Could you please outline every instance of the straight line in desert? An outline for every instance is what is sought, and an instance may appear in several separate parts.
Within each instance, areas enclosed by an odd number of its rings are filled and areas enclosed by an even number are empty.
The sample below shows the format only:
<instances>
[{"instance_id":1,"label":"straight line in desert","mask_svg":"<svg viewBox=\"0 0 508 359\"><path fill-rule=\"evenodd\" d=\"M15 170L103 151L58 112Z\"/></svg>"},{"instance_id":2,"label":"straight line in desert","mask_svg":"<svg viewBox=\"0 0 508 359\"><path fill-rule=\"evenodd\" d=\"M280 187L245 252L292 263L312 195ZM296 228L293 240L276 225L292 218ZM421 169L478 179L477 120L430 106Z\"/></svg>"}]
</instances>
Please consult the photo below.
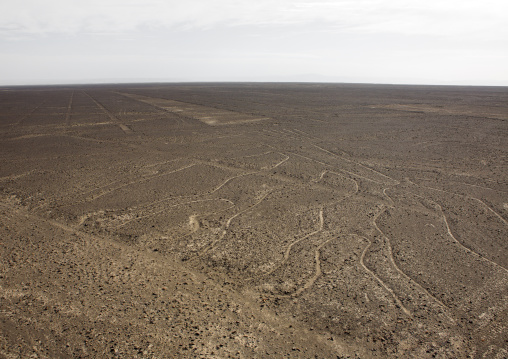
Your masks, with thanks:
<instances>
[{"instance_id":1,"label":"straight line in desert","mask_svg":"<svg viewBox=\"0 0 508 359\"><path fill-rule=\"evenodd\" d=\"M264 171L262 170L257 171L249 172L233 176L228 178L215 188L209 192L199 195L176 196L171 196L158 200L147 205L143 205L134 207L132 208L141 208L154 205L154 204L158 204L166 201L178 198L200 197L207 196L211 195L218 191L227 184L234 179L260 173ZM281 155L287 157L267 170L271 170L279 166L288 160L289 160L289 156L282 153L278 153ZM158 176L165 175L161 174L159 175L151 176L145 179L150 179ZM113 191L119 188L131 184L130 183L123 185L112 190ZM144 178L137 181L133 183L140 182L146 178ZM212 165L209 163L205 162L205 165ZM181 169L189 168L185 167ZM94 199L99 198L95 197ZM98 196L102 196L102 194Z\"/></svg>"},{"instance_id":2,"label":"straight line in desert","mask_svg":"<svg viewBox=\"0 0 508 359\"><path fill-rule=\"evenodd\" d=\"M96 105L98 107L116 124L127 134L134 132L129 127L125 125L115 116L100 103L96 100L89 94L86 92L84 92Z\"/></svg>"},{"instance_id":3,"label":"straight line in desert","mask_svg":"<svg viewBox=\"0 0 508 359\"><path fill-rule=\"evenodd\" d=\"M394 182L394 184L399 184L400 182L382 173L362 164L353 160L351 160L332 152L325 149L319 146L312 144L310 144L314 147L329 154L333 156L341 159L348 162L353 163L365 169L373 172Z\"/></svg>"},{"instance_id":4,"label":"straight line in desert","mask_svg":"<svg viewBox=\"0 0 508 359\"><path fill-rule=\"evenodd\" d=\"M73 90L71 93L71 94L68 105L65 119L65 123L68 127L70 124L71 109L72 107L73 99L75 91Z\"/></svg>"},{"instance_id":5,"label":"straight line in desert","mask_svg":"<svg viewBox=\"0 0 508 359\"><path fill-rule=\"evenodd\" d=\"M292 130L295 131L296 131L303 134L307 136L311 139L315 139L321 141L323 140L306 132L295 128L295 129Z\"/></svg>"},{"instance_id":6,"label":"straight line in desert","mask_svg":"<svg viewBox=\"0 0 508 359\"><path fill-rule=\"evenodd\" d=\"M456 238L451 231L446 217L443 212L443 220L447 230L447 234L461 247L467 252L479 258L480 259L488 262L508 273L508 269L507 269L501 265L491 260L472 250L464 245L459 241Z\"/></svg>"},{"instance_id":7,"label":"straight line in desert","mask_svg":"<svg viewBox=\"0 0 508 359\"><path fill-rule=\"evenodd\" d=\"M349 174L351 176L363 179L377 184L384 185L385 183L380 182L353 172L338 168L334 168L334 166L312 158L299 154L292 152L288 152L296 156L307 159L308 160L313 161L329 168L333 168L337 171L338 171ZM342 175L334 171L329 171L327 172L335 174L341 176L343 176ZM352 179L353 180L356 182L356 180Z\"/></svg>"},{"instance_id":8,"label":"straight line in desert","mask_svg":"<svg viewBox=\"0 0 508 359\"><path fill-rule=\"evenodd\" d=\"M133 184L142 183L142 182L150 180L154 178L161 177L181 171L187 169L196 165L195 163L190 163L192 164L177 169L172 171L166 172L160 174L156 174L151 176L145 177L123 184L112 189L104 192L92 198L91 200L95 200L117 190Z\"/></svg>"},{"instance_id":9,"label":"straight line in desert","mask_svg":"<svg viewBox=\"0 0 508 359\"><path fill-rule=\"evenodd\" d=\"M225 201L233 204L232 205L232 206L227 209L234 208L235 204L233 202L228 199L218 198L213 198L211 199L203 199L190 201L168 206L161 210L150 213L139 217L133 218L124 222L119 225L118 225L114 228L116 229L120 228L132 222L138 221L143 219L146 218L151 217L164 212L167 211L168 208L172 208L180 206L185 205L196 203L215 201ZM194 218L198 217L194 214Z\"/></svg>"},{"instance_id":10,"label":"straight line in desert","mask_svg":"<svg viewBox=\"0 0 508 359\"><path fill-rule=\"evenodd\" d=\"M74 205L85 202L94 201L106 195L125 187L135 184L150 180L154 178L160 177L181 171L196 165L195 163L190 163L192 164L177 169L172 171L162 173L144 177L138 178L135 180L119 185L116 187L106 190L99 194L95 196L90 197L73 202L70 204ZM95 188L91 190L88 190L78 195L86 194L109 186L112 184L116 183L119 181L114 181L106 185Z\"/></svg>"},{"instance_id":11,"label":"straight line in desert","mask_svg":"<svg viewBox=\"0 0 508 359\"><path fill-rule=\"evenodd\" d=\"M119 94L138 101L144 102L172 113L197 120L211 126L216 126L256 122L269 119L264 117L257 117L249 114L206 106L174 100L137 95L127 93L117 92Z\"/></svg>"},{"instance_id":12,"label":"straight line in desert","mask_svg":"<svg viewBox=\"0 0 508 359\"><path fill-rule=\"evenodd\" d=\"M13 125L19 125L27 118L33 114L33 113L47 102L47 100L45 100L40 103L40 104L36 106L28 113L20 118L16 123L12 124Z\"/></svg>"}]
</instances>

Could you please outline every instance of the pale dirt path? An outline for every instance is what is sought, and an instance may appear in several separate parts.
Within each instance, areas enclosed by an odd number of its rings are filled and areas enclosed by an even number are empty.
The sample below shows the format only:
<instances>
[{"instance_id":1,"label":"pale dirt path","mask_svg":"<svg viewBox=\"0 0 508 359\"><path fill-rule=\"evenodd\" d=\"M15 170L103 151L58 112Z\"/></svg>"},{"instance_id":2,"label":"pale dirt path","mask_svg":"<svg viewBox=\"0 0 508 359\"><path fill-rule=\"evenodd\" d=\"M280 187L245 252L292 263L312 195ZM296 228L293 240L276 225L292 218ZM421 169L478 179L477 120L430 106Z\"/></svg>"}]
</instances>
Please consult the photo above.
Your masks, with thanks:
<instances>
[{"instance_id":1,"label":"pale dirt path","mask_svg":"<svg viewBox=\"0 0 508 359\"><path fill-rule=\"evenodd\" d=\"M240 215L254 208L263 202L269 194L273 193L270 191L263 195L257 202L250 206L238 212L229 218L226 222L223 230L218 238L196 255L196 258L199 258L205 255L215 248L225 237L233 220Z\"/></svg>"},{"instance_id":2,"label":"pale dirt path","mask_svg":"<svg viewBox=\"0 0 508 359\"><path fill-rule=\"evenodd\" d=\"M386 185L385 183L377 181L367 177L358 174L353 172L334 167L334 166L315 159L299 154L292 152L288 152L295 156L307 159L308 160L318 163L329 168L334 168L334 171L329 171L329 172L334 173L338 175L341 175L335 171L339 171L350 175L351 176L363 179L367 181L382 185Z\"/></svg>"},{"instance_id":3,"label":"pale dirt path","mask_svg":"<svg viewBox=\"0 0 508 359\"><path fill-rule=\"evenodd\" d=\"M363 269L375 279L392 297L397 307L401 308L404 313L409 316L412 316L412 313L405 307L397 296L391 288L387 285L372 271L365 265L364 261L365 255L369 249L371 247L372 243L369 239L365 237L360 237L368 242L368 243L362 252L359 262Z\"/></svg>"},{"instance_id":4,"label":"pale dirt path","mask_svg":"<svg viewBox=\"0 0 508 359\"><path fill-rule=\"evenodd\" d=\"M116 124L127 134L129 134L133 132L133 130L124 124L115 116L108 110L99 102L96 99L86 92L84 92L96 105L99 108L110 118L112 122Z\"/></svg>"},{"instance_id":5,"label":"pale dirt path","mask_svg":"<svg viewBox=\"0 0 508 359\"><path fill-rule=\"evenodd\" d=\"M229 125L256 122L267 120L268 118L256 116L244 113L228 110L205 106L192 103L166 99L150 97L141 95L135 95L127 93L117 92L119 94L132 99L149 104L175 114L197 120L208 125L213 126Z\"/></svg>"},{"instance_id":6,"label":"pale dirt path","mask_svg":"<svg viewBox=\"0 0 508 359\"><path fill-rule=\"evenodd\" d=\"M289 259L290 253L293 247L304 240L319 233L323 230L324 222L323 213L323 209L320 209L318 216L319 223L318 228L318 229L290 243L286 249L285 253L284 253L282 261L278 263L278 265L268 272L262 274L262 276L267 276L273 273L285 264Z\"/></svg>"},{"instance_id":7,"label":"pale dirt path","mask_svg":"<svg viewBox=\"0 0 508 359\"><path fill-rule=\"evenodd\" d=\"M463 250L472 255L478 258L483 261L485 261L508 274L508 269L501 265L497 263L474 251L463 244L458 240L456 238L451 231L448 222L441 205L434 201L412 192L407 192L413 195L428 201L434 204L439 210L443 218L443 222L446 228L447 233L454 242L460 246ZM473 197L465 196L461 196L468 198L479 201L479 202L484 204L490 211L497 215L498 218L506 225L506 221L499 215L482 201ZM450 192L433 188L432 187L420 186L412 182L411 183L417 186L426 188L447 193L454 194Z\"/></svg>"},{"instance_id":8,"label":"pale dirt path","mask_svg":"<svg viewBox=\"0 0 508 359\"><path fill-rule=\"evenodd\" d=\"M508 269L507 269L501 265L487 258L476 252L465 246L459 241L456 238L451 231L446 217L443 213L442 215L443 217L443 221L445 225L447 230L447 234L452 238L454 242L458 244L463 250L480 259L489 263L495 267L496 268L500 269L506 273L508 273Z\"/></svg>"},{"instance_id":9,"label":"pale dirt path","mask_svg":"<svg viewBox=\"0 0 508 359\"><path fill-rule=\"evenodd\" d=\"M478 202L497 217L505 224L508 225L508 221L505 220L500 214L495 211L483 201L475 197L461 194L436 188L423 185L419 185L406 178L407 181L411 184L417 187L426 188L431 190L445 193L456 196L463 197L467 199L470 199ZM464 183L460 182L456 182L456 183L460 183L464 185L475 186L473 187L478 187L489 190L503 193L507 193L505 192L481 186L471 185Z\"/></svg>"},{"instance_id":10,"label":"pale dirt path","mask_svg":"<svg viewBox=\"0 0 508 359\"><path fill-rule=\"evenodd\" d=\"M232 205L223 211L235 207L235 204L231 201L227 199L219 198L213 198L211 199L204 199L185 202L167 206L163 209L158 211L152 212L146 215L141 216L125 221L118 225L113 228L117 229L123 227L130 223L139 221L143 219L151 217L165 212L169 209L174 208L185 205L196 203L208 202L215 201L223 201L231 203ZM196 218L200 216L210 215L216 212L210 212L212 213L200 214L192 215L193 219L190 223L197 223Z\"/></svg>"},{"instance_id":11,"label":"pale dirt path","mask_svg":"<svg viewBox=\"0 0 508 359\"><path fill-rule=\"evenodd\" d=\"M72 107L73 99L75 91L73 90L71 93L71 94L68 105L66 114L65 121L66 126L70 126L70 120Z\"/></svg>"},{"instance_id":12,"label":"pale dirt path","mask_svg":"<svg viewBox=\"0 0 508 359\"><path fill-rule=\"evenodd\" d=\"M11 126L15 126L19 125L25 120L29 117L38 109L44 105L47 101L46 99L39 104L33 108L33 109L23 116L17 121L13 124L11 124Z\"/></svg>"},{"instance_id":13,"label":"pale dirt path","mask_svg":"<svg viewBox=\"0 0 508 359\"><path fill-rule=\"evenodd\" d=\"M311 288L317 280L322 274L321 266L320 253L321 249L327 244L335 238L332 238L327 240L322 243L316 248L314 257L315 263L315 272L313 276L300 288L291 296L296 297L298 296L305 291Z\"/></svg>"},{"instance_id":14,"label":"pale dirt path","mask_svg":"<svg viewBox=\"0 0 508 359\"><path fill-rule=\"evenodd\" d=\"M94 201L100 198L110 194L118 190L129 186L135 184L141 183L149 180L167 175L181 171L192 167L196 165L194 162L190 164L182 167L175 170L158 174L146 176L137 179L132 181L127 182L112 188L108 188L107 190L101 191L101 193L95 195L93 194L89 197L69 203L64 204L67 206L75 205L87 202ZM120 182L118 181L114 181L106 185L100 186L91 190L85 191L77 195L83 195L89 193L111 186L111 185ZM35 208L36 210L45 205L41 205Z\"/></svg>"},{"instance_id":15,"label":"pale dirt path","mask_svg":"<svg viewBox=\"0 0 508 359\"><path fill-rule=\"evenodd\" d=\"M399 267L395 262L393 255L391 243L389 237L385 235L383 231L378 227L376 222L380 215L386 211L386 208L383 208L373 219L372 223L375 228L381 235L385 240L387 244L389 256L388 256L391 264L396 271L410 282L415 284L418 288L420 290L423 292L439 305L444 312L446 317L453 323L455 323L455 321L448 313L450 309L421 285L416 281L405 273Z\"/></svg>"},{"instance_id":16,"label":"pale dirt path","mask_svg":"<svg viewBox=\"0 0 508 359\"><path fill-rule=\"evenodd\" d=\"M274 313L266 308L261 310L255 298L241 294L170 258L79 231L62 223L33 215L22 207L2 200L0 207L7 215L1 219L3 235L0 254L3 279L0 288L1 308L0 355L7 357L68 357L101 358L116 356L128 358L141 357L175 358L206 357L232 357L255 358L289 356L298 358L350 356L357 352L363 353L362 357L369 358L368 351L347 343L337 336L331 341L319 334L301 328L295 319ZM18 236L28 230L33 235L20 243ZM34 245L41 249L37 252L32 249ZM5 235L5 224L10 232Z\"/></svg>"},{"instance_id":17,"label":"pale dirt path","mask_svg":"<svg viewBox=\"0 0 508 359\"><path fill-rule=\"evenodd\" d=\"M327 150L319 146L312 144L310 144L314 147L320 150L333 156L341 159L347 162L349 162L359 166L365 169L383 177L391 181L392 182L388 184L395 185L400 183L400 182L382 173L364 165L360 163L339 155L330 151Z\"/></svg>"}]
</instances>

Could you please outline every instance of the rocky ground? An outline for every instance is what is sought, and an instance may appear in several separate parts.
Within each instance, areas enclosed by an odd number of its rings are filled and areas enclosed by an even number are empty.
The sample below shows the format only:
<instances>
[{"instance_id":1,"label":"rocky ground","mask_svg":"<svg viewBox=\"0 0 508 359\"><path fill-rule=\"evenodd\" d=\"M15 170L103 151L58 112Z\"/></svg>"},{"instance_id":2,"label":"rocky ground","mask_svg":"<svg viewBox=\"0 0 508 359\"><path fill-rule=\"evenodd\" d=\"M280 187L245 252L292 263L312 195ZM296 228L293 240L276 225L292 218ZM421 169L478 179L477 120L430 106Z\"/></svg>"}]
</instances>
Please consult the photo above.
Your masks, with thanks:
<instances>
[{"instance_id":1,"label":"rocky ground","mask_svg":"<svg viewBox=\"0 0 508 359\"><path fill-rule=\"evenodd\" d=\"M184 84L0 88L0 358L67 358L229 358L508 358L508 167L508 88L305 84Z\"/></svg>"}]
</instances>

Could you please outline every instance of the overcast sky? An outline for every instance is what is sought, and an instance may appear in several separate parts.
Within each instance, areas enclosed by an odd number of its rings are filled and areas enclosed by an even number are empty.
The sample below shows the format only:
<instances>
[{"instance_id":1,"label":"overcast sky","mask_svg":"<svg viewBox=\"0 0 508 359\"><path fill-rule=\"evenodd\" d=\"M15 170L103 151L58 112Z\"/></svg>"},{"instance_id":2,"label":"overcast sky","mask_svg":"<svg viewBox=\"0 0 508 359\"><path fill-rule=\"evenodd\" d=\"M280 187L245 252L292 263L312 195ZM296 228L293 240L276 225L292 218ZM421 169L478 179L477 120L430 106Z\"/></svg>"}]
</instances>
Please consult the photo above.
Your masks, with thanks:
<instances>
[{"instance_id":1,"label":"overcast sky","mask_svg":"<svg viewBox=\"0 0 508 359\"><path fill-rule=\"evenodd\" d=\"M329 0L325 1L283 0L0 0L0 85L31 84L160 81L312 81L435 84L508 85L508 0Z\"/></svg>"}]
</instances>

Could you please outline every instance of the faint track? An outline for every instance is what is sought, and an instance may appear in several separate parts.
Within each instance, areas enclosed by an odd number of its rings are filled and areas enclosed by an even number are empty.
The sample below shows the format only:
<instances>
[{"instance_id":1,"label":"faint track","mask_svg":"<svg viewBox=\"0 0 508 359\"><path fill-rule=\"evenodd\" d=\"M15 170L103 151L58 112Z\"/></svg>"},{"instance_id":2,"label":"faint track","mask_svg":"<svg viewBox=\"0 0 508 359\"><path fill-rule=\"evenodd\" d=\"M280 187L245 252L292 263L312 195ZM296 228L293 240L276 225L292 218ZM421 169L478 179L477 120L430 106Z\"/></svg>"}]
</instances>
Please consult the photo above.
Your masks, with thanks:
<instances>
[{"instance_id":1,"label":"faint track","mask_svg":"<svg viewBox=\"0 0 508 359\"><path fill-rule=\"evenodd\" d=\"M315 267L314 274L304 285L297 289L294 293L285 295L273 295L273 297L286 298L296 297L305 291L311 288L317 280L322 274L321 266L320 253L321 249L334 238L330 238L322 243L315 249L314 254ZM290 253L292 248L297 244L306 239L323 231L324 223L323 213L323 209L320 209L319 214L319 229L306 235L303 237L291 243L287 248L284 255L283 260L279 264L279 265L269 272L263 274L262 276L267 276L271 274L283 266L289 259Z\"/></svg>"},{"instance_id":2,"label":"faint track","mask_svg":"<svg viewBox=\"0 0 508 359\"><path fill-rule=\"evenodd\" d=\"M75 91L73 90L70 97L68 105L66 114L65 121L66 126L70 126L70 122L71 112L73 100L74 95Z\"/></svg>"},{"instance_id":3,"label":"faint track","mask_svg":"<svg viewBox=\"0 0 508 359\"><path fill-rule=\"evenodd\" d=\"M15 126L19 125L25 120L33 114L33 113L47 102L47 100L45 100L40 103L40 104L35 107L27 114L21 117L18 121L13 124L11 124L11 126Z\"/></svg>"},{"instance_id":4,"label":"faint track","mask_svg":"<svg viewBox=\"0 0 508 359\"><path fill-rule=\"evenodd\" d=\"M377 184L384 185L384 183L380 182L364 176L346 170L334 168L335 171L338 171L349 174L351 176L363 179ZM333 168L334 166L318 160L299 154L292 152L288 152L298 157L304 158L308 160L313 161L329 168L331 167ZM330 173L334 173L338 175L341 175L338 173L333 171L329 171Z\"/></svg>"},{"instance_id":5,"label":"faint track","mask_svg":"<svg viewBox=\"0 0 508 359\"><path fill-rule=\"evenodd\" d=\"M195 163L190 163L192 164L177 169L172 171L167 172L146 177L129 182L116 187L91 198L90 200L95 200L120 189L131 185L140 183L156 178L161 177L178 172L179 172L192 167L196 165Z\"/></svg>"},{"instance_id":6,"label":"faint track","mask_svg":"<svg viewBox=\"0 0 508 359\"><path fill-rule=\"evenodd\" d=\"M377 275L366 266L364 262L364 258L366 253L369 249L372 244L370 240L365 237L360 237L365 239L368 243L362 252L361 256L359 261L364 270L374 278L392 297L397 306L401 308L404 313L409 316L412 316L412 314L402 303L391 288L386 285Z\"/></svg>"},{"instance_id":7,"label":"faint track","mask_svg":"<svg viewBox=\"0 0 508 359\"><path fill-rule=\"evenodd\" d=\"M506 193L504 194L508 193L508 192L487 187L473 184L469 184L464 182L454 181L450 181L450 183L455 183L467 186L474 187L482 189L484 189L497 192Z\"/></svg>"},{"instance_id":8,"label":"faint track","mask_svg":"<svg viewBox=\"0 0 508 359\"><path fill-rule=\"evenodd\" d=\"M25 177L31 175L35 173L44 173L44 171L40 170L31 170L17 175L15 175L0 177L0 181L10 181Z\"/></svg>"},{"instance_id":9,"label":"faint track","mask_svg":"<svg viewBox=\"0 0 508 359\"><path fill-rule=\"evenodd\" d=\"M295 297L298 296L303 292L311 288L317 280L322 274L320 256L320 252L322 248L332 240L336 238L332 238L325 241L316 248L315 253L314 260L315 258L315 272L313 276L300 288L291 296Z\"/></svg>"},{"instance_id":10,"label":"faint track","mask_svg":"<svg viewBox=\"0 0 508 359\"><path fill-rule=\"evenodd\" d=\"M99 108L110 118L112 122L119 126L126 134L129 134L133 132L133 130L124 124L115 116L108 110L98 101L91 96L91 95L86 92L84 92L96 105Z\"/></svg>"},{"instance_id":11,"label":"faint track","mask_svg":"<svg viewBox=\"0 0 508 359\"><path fill-rule=\"evenodd\" d=\"M150 203L151 204L130 207L134 209L144 208L165 202L170 200L195 197L194 198L209 196L217 192L231 181L238 178L255 174L265 171L263 170L240 174L229 178L228 178L218 186L209 192L198 195L176 196L172 196L161 199ZM132 184L139 183L145 180L149 180L156 177L175 172L177 171L172 171L172 172L156 175L140 179L117 187L111 190L106 193L93 198L93 200L113 191L118 189ZM286 155L287 158L283 160L274 166L270 168L271 170L289 159L289 156ZM188 166L178 170L181 170L194 166L196 164L192 164ZM98 189L94 189L87 192L92 192ZM205 162L205 165L210 165L210 163ZM282 153L279 154L283 155Z\"/></svg>"},{"instance_id":12,"label":"faint track","mask_svg":"<svg viewBox=\"0 0 508 359\"><path fill-rule=\"evenodd\" d=\"M356 179L349 178L338 173L333 171L330 171L328 172L336 175L347 179L354 182L355 186L355 192L352 194L347 197L350 197L355 194L359 192L359 186L358 181L354 180Z\"/></svg>"},{"instance_id":13,"label":"faint track","mask_svg":"<svg viewBox=\"0 0 508 359\"><path fill-rule=\"evenodd\" d=\"M280 154L287 157L269 169L272 170L276 168L284 163L290 159L290 156L284 154L279 152L279 154Z\"/></svg>"},{"instance_id":14,"label":"faint track","mask_svg":"<svg viewBox=\"0 0 508 359\"><path fill-rule=\"evenodd\" d=\"M69 204L65 204L65 206L74 205L87 202L93 201L104 196L109 194L113 192L128 186L150 180L159 177L167 175L184 170L191 167L197 165L194 163L191 164L172 171L154 175L143 177L120 185L101 192L101 193L95 196L93 195L90 197L72 202ZM105 185L89 190L81 192L74 196L81 196L110 186L120 181L114 181ZM35 208L36 209L41 208L45 205L41 205Z\"/></svg>"},{"instance_id":15,"label":"faint track","mask_svg":"<svg viewBox=\"0 0 508 359\"><path fill-rule=\"evenodd\" d=\"M450 228L445 214L441 205L434 201L412 192L405 191L410 194L428 201L434 204L439 210L443 218L444 223L448 234L462 249L476 257L493 265L497 268L499 268L505 272L508 272L508 269L501 265L493 261L474 251L463 244L453 235ZM506 221L499 215L482 201L473 197L468 196L464 196L446 191L424 186L420 186L410 181L413 184L417 186L439 191L472 199L476 200L482 203L491 211L495 214L506 224Z\"/></svg>"},{"instance_id":16,"label":"faint track","mask_svg":"<svg viewBox=\"0 0 508 359\"><path fill-rule=\"evenodd\" d=\"M392 184L399 184L400 182L382 173L362 164L353 160L349 159L327 150L321 147L314 144L310 144L314 147L331 155L335 157L339 158L343 160L357 165L365 169L383 177L393 182Z\"/></svg>"},{"instance_id":17,"label":"faint track","mask_svg":"<svg viewBox=\"0 0 508 359\"><path fill-rule=\"evenodd\" d=\"M324 176L328 171L329 170L325 170L323 171L322 171L318 179L313 180L311 181L316 183L322 180Z\"/></svg>"},{"instance_id":18,"label":"faint track","mask_svg":"<svg viewBox=\"0 0 508 359\"><path fill-rule=\"evenodd\" d=\"M208 246L201 251L202 252L197 253L196 258L199 258L209 252L216 247L216 246L226 235L230 225L233 220L240 215L257 206L270 194L273 192L271 190L264 195L255 203L253 205L246 208L245 209L238 212L234 215L229 218L225 224L224 228L221 234L218 239L214 241Z\"/></svg>"},{"instance_id":19,"label":"faint track","mask_svg":"<svg viewBox=\"0 0 508 359\"><path fill-rule=\"evenodd\" d=\"M425 293L435 301L443 310L446 316L450 321L455 322L455 320L447 314L450 309L442 302L433 295L416 281L409 276L399 268L394 259L391 243L389 237L386 236L382 230L378 227L376 222L380 215L386 211L385 207L384 209L377 214L374 218L372 222L375 228L382 236L386 240L388 249L389 257L390 262L395 270L401 275L409 281L415 284L419 289Z\"/></svg>"},{"instance_id":20,"label":"faint track","mask_svg":"<svg viewBox=\"0 0 508 359\"><path fill-rule=\"evenodd\" d=\"M113 92L120 95L134 100L140 102L147 104L160 111L162 111L162 113L169 113L175 115L180 125L186 125L189 118L179 113L179 111L170 111L170 110L155 104L146 99L146 100L140 98L136 95L126 93L118 92Z\"/></svg>"},{"instance_id":21,"label":"faint track","mask_svg":"<svg viewBox=\"0 0 508 359\"><path fill-rule=\"evenodd\" d=\"M504 224L508 225L508 221L505 220L502 216L481 200L475 197L465 195L436 188L422 185L419 185L413 182L408 179L408 182L418 187L425 188L432 190L462 197L474 200L478 202L485 207L500 219ZM480 187L498 192L506 193L506 192L494 190L489 188L484 187ZM479 187L481 186L477 186L475 187ZM419 195L413 194L417 196ZM424 197L418 196L422 198Z\"/></svg>"},{"instance_id":22,"label":"faint track","mask_svg":"<svg viewBox=\"0 0 508 359\"><path fill-rule=\"evenodd\" d=\"M395 204L395 203L391 197L386 193L386 190L389 188L384 188L383 190L383 194L387 197L392 204L391 207L394 208Z\"/></svg>"},{"instance_id":23,"label":"faint track","mask_svg":"<svg viewBox=\"0 0 508 359\"><path fill-rule=\"evenodd\" d=\"M304 135L308 136L309 139L313 139L321 141L323 140L315 136L311 135L306 132L296 129L293 129L293 131L296 131L303 134Z\"/></svg>"},{"instance_id":24,"label":"faint track","mask_svg":"<svg viewBox=\"0 0 508 359\"><path fill-rule=\"evenodd\" d=\"M273 273L284 265L289 259L290 253L293 247L304 240L321 232L322 231L324 226L323 209L320 209L318 216L319 222L319 227L317 230L310 233L294 241L288 245L284 254L282 261L275 267L270 271L262 274L262 276L267 276Z\"/></svg>"},{"instance_id":25,"label":"faint track","mask_svg":"<svg viewBox=\"0 0 508 359\"><path fill-rule=\"evenodd\" d=\"M232 208L236 205L233 202L227 199L219 198L218 199L214 198L215 199L205 199L190 201L168 206L161 210L150 213L146 215L134 218L131 219L114 227L116 229L120 228L130 223L138 221L146 218L151 217L164 212L168 210L169 208L173 208L177 207L194 203L208 202L213 201L224 201L229 202L233 205L227 209Z\"/></svg>"},{"instance_id":26,"label":"faint track","mask_svg":"<svg viewBox=\"0 0 508 359\"><path fill-rule=\"evenodd\" d=\"M508 269L507 269L501 265L487 258L476 252L465 246L459 241L456 238L451 231L446 217L443 212L442 214L444 223L446 227L448 235L462 248L467 252L477 257L482 260L487 262L495 266L496 267L498 267L507 273L508 273ZM440 208L442 207L438 205ZM441 211L442 213L442 208Z\"/></svg>"},{"instance_id":27,"label":"faint track","mask_svg":"<svg viewBox=\"0 0 508 359\"><path fill-rule=\"evenodd\" d=\"M508 222L499 214L490 207L485 203L481 200L477 198L473 197L469 197L472 199L479 202L481 204L496 216L506 225L508 225Z\"/></svg>"}]
</instances>

